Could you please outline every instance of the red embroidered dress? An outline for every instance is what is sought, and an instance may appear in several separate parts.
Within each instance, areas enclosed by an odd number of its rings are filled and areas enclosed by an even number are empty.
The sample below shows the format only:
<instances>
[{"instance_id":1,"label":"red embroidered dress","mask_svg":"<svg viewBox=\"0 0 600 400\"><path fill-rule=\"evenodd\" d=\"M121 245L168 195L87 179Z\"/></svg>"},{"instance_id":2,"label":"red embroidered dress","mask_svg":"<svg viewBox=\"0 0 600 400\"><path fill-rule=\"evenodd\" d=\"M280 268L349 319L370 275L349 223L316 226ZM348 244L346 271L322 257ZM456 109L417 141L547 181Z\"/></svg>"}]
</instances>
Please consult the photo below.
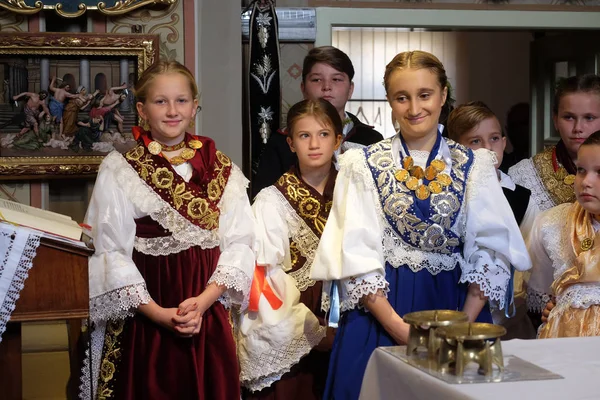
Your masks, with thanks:
<instances>
[{"instance_id":1,"label":"red embroidered dress","mask_svg":"<svg viewBox=\"0 0 600 400\"><path fill-rule=\"evenodd\" d=\"M254 227L246 191L247 181L239 169L223 154L216 150L212 139L187 134L185 140L200 139L202 146L188 163L174 167L165 158L150 154L146 146L149 140L139 128L133 132L138 136L138 145L126 154L110 153L101 164L86 220L92 227L96 253L90 258L90 312L93 325L92 338L92 378L85 367L81 394L90 396L89 381L93 382L95 398L132 399L239 399L239 371L232 331L225 305L246 303L254 265L253 259ZM216 302L204 313L200 333L191 338L182 338L135 312L136 308L152 299L161 307L176 308L184 299L199 295L212 281L226 286L227 290L220 302Z\"/></svg>"}]
</instances>

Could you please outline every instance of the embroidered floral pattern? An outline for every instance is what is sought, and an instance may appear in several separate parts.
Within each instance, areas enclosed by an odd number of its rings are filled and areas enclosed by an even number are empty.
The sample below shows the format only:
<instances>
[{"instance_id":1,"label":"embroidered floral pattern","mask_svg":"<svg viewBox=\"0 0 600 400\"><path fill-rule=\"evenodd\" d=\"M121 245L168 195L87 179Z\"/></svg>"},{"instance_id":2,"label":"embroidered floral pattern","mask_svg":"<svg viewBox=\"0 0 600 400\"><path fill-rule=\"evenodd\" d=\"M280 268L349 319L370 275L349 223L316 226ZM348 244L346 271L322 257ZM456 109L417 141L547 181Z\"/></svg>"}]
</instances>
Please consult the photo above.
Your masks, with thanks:
<instances>
[{"instance_id":1,"label":"embroidered floral pattern","mask_svg":"<svg viewBox=\"0 0 600 400\"><path fill-rule=\"evenodd\" d=\"M459 252L460 241L458 236L450 229L456 221L465 192L467 175L474 157L472 152L450 140L447 141L452 157L453 162L450 173L452 184L439 194L432 194L430 200L430 216L424 219L418 218L416 211L415 198L404 182L398 181L394 175L397 169L393 161L392 146L392 140L388 139L364 149L366 160L379 194L379 200L386 218L391 227L397 232L408 245L416 248L443 254L450 254Z\"/></svg>"},{"instance_id":2,"label":"embroidered floral pattern","mask_svg":"<svg viewBox=\"0 0 600 400\"><path fill-rule=\"evenodd\" d=\"M566 203L571 203L575 201L575 196L573 186L565 184L563 178L568 174L562 165L556 173L553 166L552 157L555 147L551 147L534 156L532 160L536 170L543 184L552 200L555 205Z\"/></svg>"},{"instance_id":3,"label":"embroidered floral pattern","mask_svg":"<svg viewBox=\"0 0 600 400\"><path fill-rule=\"evenodd\" d=\"M121 358L120 339L119 337L123 331L125 320L119 320L114 322L109 322L107 326L104 341L104 352L100 366L99 380L97 390L97 398L100 400L109 399L113 399L114 385L113 379L116 372L116 365Z\"/></svg>"},{"instance_id":4,"label":"embroidered floral pattern","mask_svg":"<svg viewBox=\"0 0 600 400\"><path fill-rule=\"evenodd\" d=\"M216 157L212 174L212 178L204 188L200 188L186 182L178 174L174 174L166 159L150 154L140 138L139 145L125 154L126 161L136 170L139 175L160 197L171 205L182 216L194 224L204 229L211 230L218 228L220 214L218 204L228 180L231 170L232 164L229 158L217 150Z\"/></svg>"}]
</instances>

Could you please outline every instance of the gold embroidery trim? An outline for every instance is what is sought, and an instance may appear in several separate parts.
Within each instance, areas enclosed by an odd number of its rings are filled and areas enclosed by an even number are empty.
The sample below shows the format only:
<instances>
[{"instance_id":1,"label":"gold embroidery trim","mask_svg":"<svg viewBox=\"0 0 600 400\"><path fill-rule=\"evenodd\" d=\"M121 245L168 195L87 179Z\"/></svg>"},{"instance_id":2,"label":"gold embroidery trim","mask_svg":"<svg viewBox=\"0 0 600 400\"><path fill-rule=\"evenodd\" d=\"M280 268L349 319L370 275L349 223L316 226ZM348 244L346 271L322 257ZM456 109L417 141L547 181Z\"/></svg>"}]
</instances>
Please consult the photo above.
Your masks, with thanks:
<instances>
[{"instance_id":1,"label":"gold embroidery trim","mask_svg":"<svg viewBox=\"0 0 600 400\"><path fill-rule=\"evenodd\" d=\"M103 348L104 352L100 368L98 380L97 399L101 400L113 398L113 393L114 391L112 383L116 372L116 364L120 361L121 355L120 340L119 336L122 334L125 322L125 320L121 320L117 321L109 321L106 328Z\"/></svg>"},{"instance_id":2,"label":"gold embroidery trim","mask_svg":"<svg viewBox=\"0 0 600 400\"><path fill-rule=\"evenodd\" d=\"M179 211L183 206L186 214L204 228L209 230L217 228L220 214L216 204L220 199L227 182L225 174L231 165L231 160L225 155L219 151L216 152L216 161L214 167L214 176L207 186L207 194L208 200L202 197L195 197L194 193L189 190L185 182L175 183L173 171L166 167L155 167L155 162L152 155L145 152L144 146L140 145L125 154L126 158L136 163L141 178L160 190L162 194L169 199L171 204Z\"/></svg>"},{"instance_id":3,"label":"gold embroidery trim","mask_svg":"<svg viewBox=\"0 0 600 400\"><path fill-rule=\"evenodd\" d=\"M533 157L533 164L544 186L555 206L565 203L571 203L576 200L574 192L573 186L564 182L565 178L568 174L565 168L561 166L558 171L555 172L553 167L552 156L555 147L551 147Z\"/></svg>"}]
</instances>

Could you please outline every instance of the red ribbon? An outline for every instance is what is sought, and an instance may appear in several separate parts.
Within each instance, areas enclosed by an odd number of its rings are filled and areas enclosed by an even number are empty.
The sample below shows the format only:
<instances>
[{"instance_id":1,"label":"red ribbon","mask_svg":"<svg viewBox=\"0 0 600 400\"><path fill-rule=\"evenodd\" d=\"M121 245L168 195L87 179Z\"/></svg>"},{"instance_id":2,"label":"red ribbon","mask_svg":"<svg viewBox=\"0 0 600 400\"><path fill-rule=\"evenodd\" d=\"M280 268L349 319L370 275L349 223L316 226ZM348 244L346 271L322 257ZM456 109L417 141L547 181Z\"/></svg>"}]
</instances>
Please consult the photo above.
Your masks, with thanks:
<instances>
[{"instance_id":1,"label":"red ribbon","mask_svg":"<svg viewBox=\"0 0 600 400\"><path fill-rule=\"evenodd\" d=\"M256 312L257 311L261 295L263 294L273 309L276 310L280 308L283 303L274 292L266 279L266 266L255 265L254 275L251 287L248 310Z\"/></svg>"}]
</instances>

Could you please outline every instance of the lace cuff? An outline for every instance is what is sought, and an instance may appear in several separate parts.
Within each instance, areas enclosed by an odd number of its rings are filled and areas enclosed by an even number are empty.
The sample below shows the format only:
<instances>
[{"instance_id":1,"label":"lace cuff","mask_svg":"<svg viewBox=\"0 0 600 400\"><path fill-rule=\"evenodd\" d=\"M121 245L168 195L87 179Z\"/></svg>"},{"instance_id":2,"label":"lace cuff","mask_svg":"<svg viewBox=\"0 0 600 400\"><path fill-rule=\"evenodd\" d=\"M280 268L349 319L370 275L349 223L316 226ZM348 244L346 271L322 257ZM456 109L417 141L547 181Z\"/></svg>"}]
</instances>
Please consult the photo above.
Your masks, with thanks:
<instances>
[{"instance_id":1,"label":"lace cuff","mask_svg":"<svg viewBox=\"0 0 600 400\"><path fill-rule=\"evenodd\" d=\"M357 307L362 308L361 300L364 296L376 293L381 290L384 292L386 298L389 291L389 284L379 272L373 272L357 277L352 277L347 280L341 281L342 285L342 293L340 301L341 305L340 307L342 312L351 310Z\"/></svg>"},{"instance_id":2,"label":"lace cuff","mask_svg":"<svg viewBox=\"0 0 600 400\"><path fill-rule=\"evenodd\" d=\"M545 308L547 303L551 300L551 296L549 294L536 291L529 286L527 289L527 305L528 311L539 313L543 312Z\"/></svg>"},{"instance_id":3,"label":"lace cuff","mask_svg":"<svg viewBox=\"0 0 600 400\"><path fill-rule=\"evenodd\" d=\"M464 270L460 279L460 283L475 283L479 285L480 289L488 299L492 303L499 309L504 309L505 305L505 296L510 278L510 273L504 265L496 264L490 267L487 263L483 264L478 263L472 270Z\"/></svg>"},{"instance_id":4,"label":"lace cuff","mask_svg":"<svg viewBox=\"0 0 600 400\"><path fill-rule=\"evenodd\" d=\"M141 253L154 256L165 256L178 253L186 250L195 245L189 242L182 242L177 240L172 236L163 236L165 237L145 238L135 237L134 248Z\"/></svg>"},{"instance_id":5,"label":"lace cuff","mask_svg":"<svg viewBox=\"0 0 600 400\"><path fill-rule=\"evenodd\" d=\"M245 308L248 301L248 297L251 284L251 278L246 275L243 271L238 268L232 266L219 264L206 285L213 283L226 287L227 289L219 299L219 300L226 308L230 308L234 304L242 305L242 309Z\"/></svg>"},{"instance_id":6,"label":"lace cuff","mask_svg":"<svg viewBox=\"0 0 600 400\"><path fill-rule=\"evenodd\" d=\"M142 304L147 304L152 300L146 288L145 283L141 283L120 288L103 294L90 299L90 319L94 322L123 319L130 316L133 316L137 307Z\"/></svg>"},{"instance_id":7,"label":"lace cuff","mask_svg":"<svg viewBox=\"0 0 600 400\"><path fill-rule=\"evenodd\" d=\"M276 382L305 356L325 337L327 328L317 324L313 329L278 346L271 346L263 352L254 354L250 357L240 357L240 368L242 372L240 376L240 381L242 385L252 391L259 391L270 386ZM248 361L252 359L251 365ZM277 331L281 328L276 327Z\"/></svg>"}]
</instances>

